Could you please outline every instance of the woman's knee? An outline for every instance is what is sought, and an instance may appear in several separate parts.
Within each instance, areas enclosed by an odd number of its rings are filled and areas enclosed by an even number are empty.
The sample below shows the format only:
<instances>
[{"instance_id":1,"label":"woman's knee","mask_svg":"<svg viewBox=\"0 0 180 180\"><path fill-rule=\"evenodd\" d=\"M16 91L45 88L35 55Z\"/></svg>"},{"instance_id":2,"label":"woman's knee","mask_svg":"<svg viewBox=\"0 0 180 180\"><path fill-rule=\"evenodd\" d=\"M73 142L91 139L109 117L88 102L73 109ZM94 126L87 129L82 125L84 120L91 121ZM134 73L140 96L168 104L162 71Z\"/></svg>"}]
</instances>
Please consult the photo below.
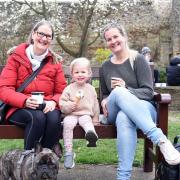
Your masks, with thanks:
<instances>
[{"instance_id":1,"label":"woman's knee","mask_svg":"<svg viewBox=\"0 0 180 180\"><path fill-rule=\"evenodd\" d=\"M57 111L54 111L47 113L46 118L46 122L47 126L52 127L52 128L55 127L59 126L61 123L61 113Z\"/></svg>"},{"instance_id":2,"label":"woman's knee","mask_svg":"<svg viewBox=\"0 0 180 180\"><path fill-rule=\"evenodd\" d=\"M124 96L125 93L128 93L128 90L126 88L122 87L117 87L113 89L111 93L113 96L119 96L117 97L121 96Z\"/></svg>"},{"instance_id":3,"label":"woman's knee","mask_svg":"<svg viewBox=\"0 0 180 180\"><path fill-rule=\"evenodd\" d=\"M46 121L46 119L44 113L42 111L38 111L37 113L32 116L32 122L33 126L37 126L38 128L43 127L45 127Z\"/></svg>"},{"instance_id":4,"label":"woman's knee","mask_svg":"<svg viewBox=\"0 0 180 180\"><path fill-rule=\"evenodd\" d=\"M129 91L129 90L123 87L115 87L117 88L113 89L108 98L108 100L112 105L112 103L119 104L119 102L127 101L125 100L131 98L132 95Z\"/></svg>"}]
</instances>

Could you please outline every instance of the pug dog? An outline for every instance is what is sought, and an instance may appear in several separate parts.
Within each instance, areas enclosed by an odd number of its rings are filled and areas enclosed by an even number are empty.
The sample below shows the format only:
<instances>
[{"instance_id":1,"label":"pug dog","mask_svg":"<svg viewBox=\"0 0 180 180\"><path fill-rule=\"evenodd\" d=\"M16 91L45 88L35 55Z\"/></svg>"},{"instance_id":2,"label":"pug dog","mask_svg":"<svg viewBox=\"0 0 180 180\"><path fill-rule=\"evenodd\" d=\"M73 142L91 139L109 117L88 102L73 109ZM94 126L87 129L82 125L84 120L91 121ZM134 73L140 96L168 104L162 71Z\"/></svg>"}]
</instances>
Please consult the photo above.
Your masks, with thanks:
<instances>
[{"instance_id":1,"label":"pug dog","mask_svg":"<svg viewBox=\"0 0 180 180\"><path fill-rule=\"evenodd\" d=\"M12 180L57 180L57 176L59 168L59 161L62 156L62 147L60 143L55 144L52 150L47 148L42 148L41 144L37 142L35 145L34 149L30 150L23 151L21 150L13 150L8 152L4 154L0 157L0 179L3 180L7 180L11 179Z\"/></svg>"}]
</instances>

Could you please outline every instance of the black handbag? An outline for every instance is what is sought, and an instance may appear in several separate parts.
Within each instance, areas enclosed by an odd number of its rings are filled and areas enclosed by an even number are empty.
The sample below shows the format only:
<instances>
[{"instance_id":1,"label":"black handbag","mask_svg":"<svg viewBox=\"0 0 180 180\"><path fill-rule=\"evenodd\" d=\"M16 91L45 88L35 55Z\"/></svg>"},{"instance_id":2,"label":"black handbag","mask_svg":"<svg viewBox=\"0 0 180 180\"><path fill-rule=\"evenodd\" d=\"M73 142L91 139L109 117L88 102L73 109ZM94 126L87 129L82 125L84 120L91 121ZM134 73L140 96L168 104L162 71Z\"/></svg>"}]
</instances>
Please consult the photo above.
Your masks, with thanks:
<instances>
[{"instance_id":1,"label":"black handbag","mask_svg":"<svg viewBox=\"0 0 180 180\"><path fill-rule=\"evenodd\" d=\"M28 85L37 75L41 70L43 67L47 62L48 61L42 61L42 62L39 68L35 71L27 78L26 79L22 85L15 91L17 92L22 92ZM0 124L4 124L5 123L5 119L6 113L8 110L10 106L11 105L7 104L0 100Z\"/></svg>"},{"instance_id":2,"label":"black handbag","mask_svg":"<svg viewBox=\"0 0 180 180\"><path fill-rule=\"evenodd\" d=\"M162 160L158 166L156 174L156 180L180 180L180 164L176 165L170 165L164 160ZM178 143L178 139L180 138L180 135L177 135L174 139L174 146L180 153L180 143Z\"/></svg>"},{"instance_id":3,"label":"black handbag","mask_svg":"<svg viewBox=\"0 0 180 180\"><path fill-rule=\"evenodd\" d=\"M5 119L6 113L8 109L9 105L4 103L2 102L4 101L0 101L0 124L3 124Z\"/></svg>"}]
</instances>

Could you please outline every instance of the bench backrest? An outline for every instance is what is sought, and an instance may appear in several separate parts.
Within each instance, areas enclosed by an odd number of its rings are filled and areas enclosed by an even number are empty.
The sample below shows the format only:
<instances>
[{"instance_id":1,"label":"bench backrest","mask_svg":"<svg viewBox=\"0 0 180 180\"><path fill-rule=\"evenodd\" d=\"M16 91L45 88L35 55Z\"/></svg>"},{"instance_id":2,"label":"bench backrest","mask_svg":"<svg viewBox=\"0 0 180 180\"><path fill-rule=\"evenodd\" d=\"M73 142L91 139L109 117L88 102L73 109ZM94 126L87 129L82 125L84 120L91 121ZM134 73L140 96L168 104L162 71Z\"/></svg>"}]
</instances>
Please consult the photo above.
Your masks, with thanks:
<instances>
[{"instance_id":1,"label":"bench backrest","mask_svg":"<svg viewBox=\"0 0 180 180\"><path fill-rule=\"evenodd\" d=\"M94 66L90 69L92 69L92 75L93 73L92 78L93 79L99 79L99 70L100 66ZM63 66L64 73L66 77L66 78L70 78L70 73L69 66ZM152 63L151 62L150 66L152 74L153 75L154 68L154 64Z\"/></svg>"},{"instance_id":2,"label":"bench backrest","mask_svg":"<svg viewBox=\"0 0 180 180\"><path fill-rule=\"evenodd\" d=\"M91 84L93 84L95 86L98 97L98 100L100 100L102 96L99 86L99 67L97 66L95 67L94 65L92 68L92 73ZM68 83L70 83L71 79L70 71L69 66L63 66L64 73ZM152 78L153 76L154 64L152 63L151 62L150 66L152 74ZM1 72L5 65L0 65L0 74Z\"/></svg>"}]
</instances>

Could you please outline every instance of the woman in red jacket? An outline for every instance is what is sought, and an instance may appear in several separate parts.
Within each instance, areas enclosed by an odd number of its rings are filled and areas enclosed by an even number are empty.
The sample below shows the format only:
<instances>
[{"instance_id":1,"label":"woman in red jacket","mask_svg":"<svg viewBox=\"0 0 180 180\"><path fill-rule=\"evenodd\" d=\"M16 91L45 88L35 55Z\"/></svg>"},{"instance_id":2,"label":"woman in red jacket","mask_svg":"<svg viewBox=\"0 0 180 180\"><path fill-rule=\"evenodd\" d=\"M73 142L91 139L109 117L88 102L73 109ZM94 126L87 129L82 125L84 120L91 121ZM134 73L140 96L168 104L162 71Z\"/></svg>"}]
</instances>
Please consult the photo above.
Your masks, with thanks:
<instances>
[{"instance_id":1,"label":"woman in red jacket","mask_svg":"<svg viewBox=\"0 0 180 180\"><path fill-rule=\"evenodd\" d=\"M12 106L7 113L6 118L9 123L25 128L25 137L24 148L28 150L33 148L36 141L40 141L43 147L52 148L55 143L59 141L60 121L61 113L58 108L58 101L60 97L62 92L66 85L64 74L60 63L56 59L48 49L53 39L54 33L52 25L46 21L40 21L35 25L30 34L29 39L29 43L25 43L18 45L8 58L7 63L2 72L0 78L0 99L4 102ZM33 81L26 87L24 91L20 93L15 91L25 80L28 77L39 67L42 61L48 61ZM38 92L44 92L44 98L45 106L42 110L38 108L39 104L30 94L35 91Z\"/></svg>"}]
</instances>

